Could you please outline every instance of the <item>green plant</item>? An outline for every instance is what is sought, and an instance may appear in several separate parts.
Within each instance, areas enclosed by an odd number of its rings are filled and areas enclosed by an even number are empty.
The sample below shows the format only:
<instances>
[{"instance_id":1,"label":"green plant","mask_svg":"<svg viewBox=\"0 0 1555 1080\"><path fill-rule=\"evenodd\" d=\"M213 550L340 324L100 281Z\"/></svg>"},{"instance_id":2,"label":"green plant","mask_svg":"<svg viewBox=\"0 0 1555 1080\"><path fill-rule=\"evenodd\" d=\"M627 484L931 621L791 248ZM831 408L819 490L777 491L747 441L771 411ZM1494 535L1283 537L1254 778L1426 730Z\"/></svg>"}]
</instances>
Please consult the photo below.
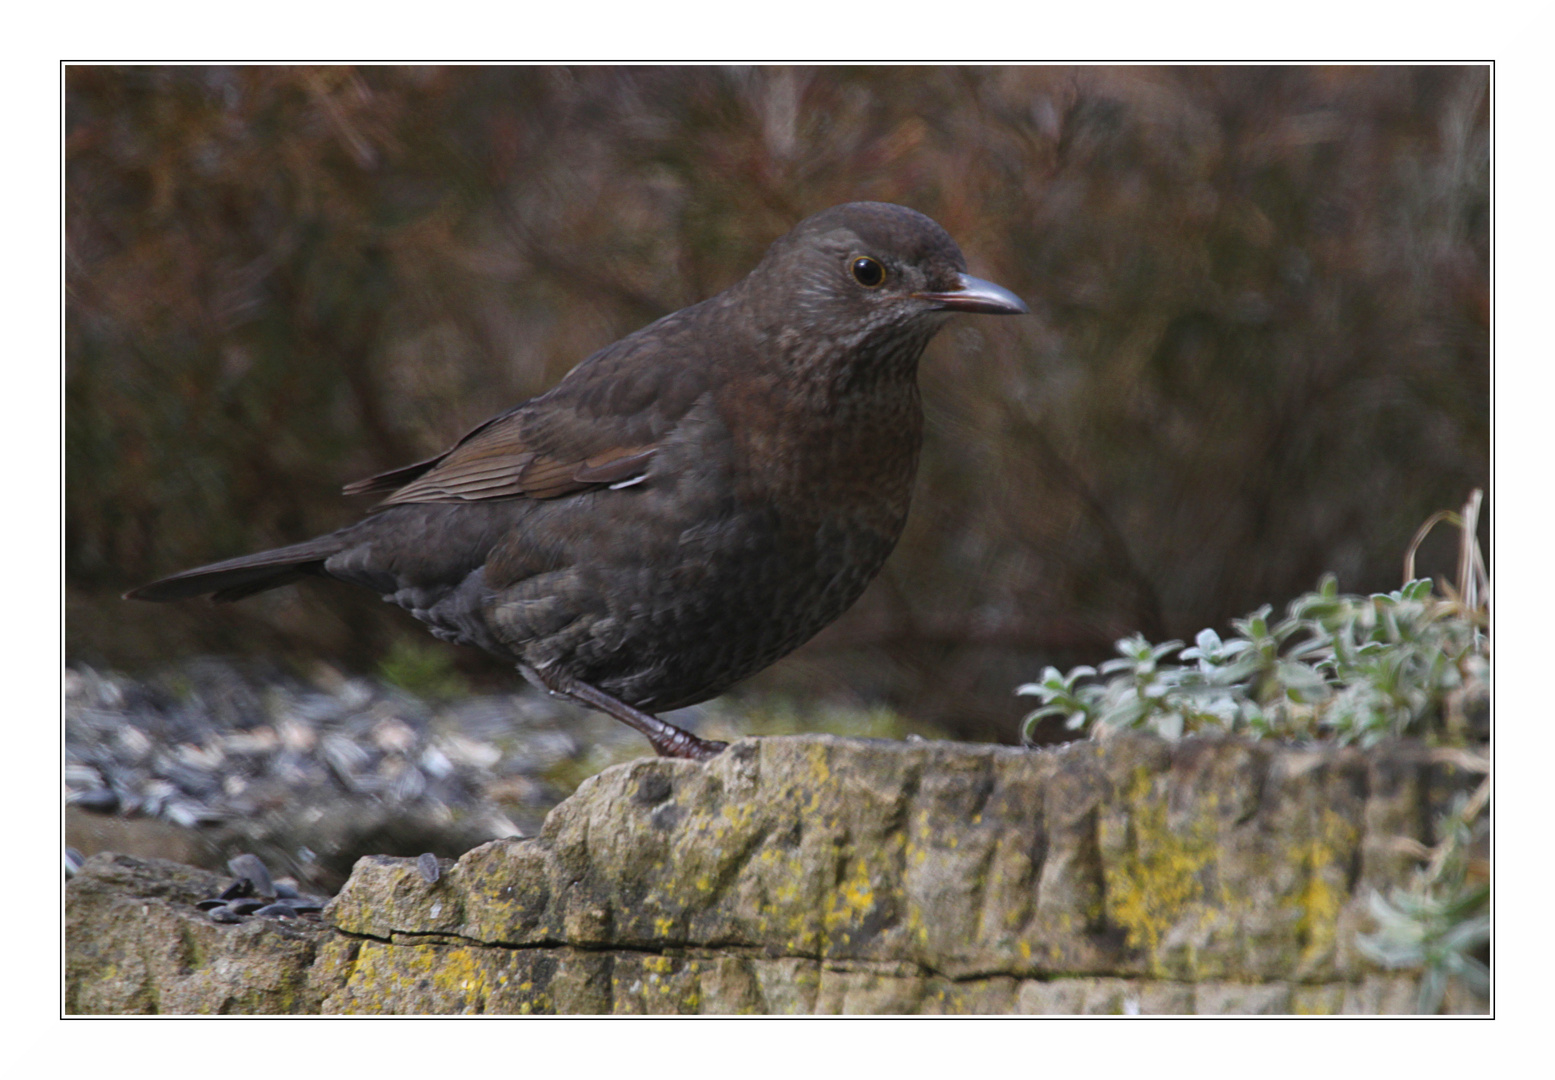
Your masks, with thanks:
<instances>
[{"instance_id":1,"label":"green plant","mask_svg":"<svg viewBox=\"0 0 1555 1080\"><path fill-rule=\"evenodd\" d=\"M1373 892L1368 904L1378 929L1357 937L1357 945L1366 956L1389 968L1419 968L1422 972L1417 1008L1420 1013L1435 1013L1441 1006L1450 979L1460 979L1475 995L1489 996L1489 967L1480 954L1487 952L1490 934L1488 867L1473 857L1473 845L1484 840L1490 826L1484 814L1489 792L1488 775L1473 795L1460 795L1438 822L1439 843L1433 849L1414 843L1414 852L1424 863L1408 886L1392 889L1386 897ZM1480 767L1488 773L1488 762L1480 759Z\"/></svg>"},{"instance_id":2,"label":"green plant","mask_svg":"<svg viewBox=\"0 0 1555 1080\"><path fill-rule=\"evenodd\" d=\"M1240 733L1254 738L1319 739L1370 745L1384 738L1414 734L1438 745L1464 743L1473 733L1463 718L1464 700L1488 701L1490 675L1489 578L1476 538L1482 493L1476 489L1461 511L1434 514L1417 532L1404 558L1404 586L1390 593L1361 596L1340 594L1333 575L1290 604L1285 618L1271 623L1268 605L1233 623L1235 634L1226 640L1210 628L1199 632L1191 649L1176 640L1154 645L1139 634L1115 643L1119 656L1096 667L1046 668L1040 680L1016 690L1042 702L1024 721L1024 736L1045 716L1062 716L1070 729L1088 728L1094 738L1127 729L1146 729L1171 740L1193 732ZM1396 844L1423 862L1408 885L1368 900L1377 929L1356 939L1359 949L1383 967L1421 969L1418 1009L1429 1014L1441 1007L1449 980L1459 979L1474 993L1488 996L1489 887L1488 864L1471 853L1488 836L1489 760L1474 752L1445 750L1460 767L1486 774L1474 795L1460 796L1438 823L1435 847L1400 837ZM1415 554L1427 533L1442 521L1458 526L1460 536L1457 580L1435 592L1432 579L1415 577Z\"/></svg>"},{"instance_id":3,"label":"green plant","mask_svg":"<svg viewBox=\"0 0 1555 1080\"><path fill-rule=\"evenodd\" d=\"M1268 606L1234 622L1235 635L1223 640L1212 628L1201 631L1190 649L1177 640L1155 645L1138 635L1117 642L1118 657L1093 668L1079 666L1066 675L1049 666L1040 681L1021 686L1016 693L1038 697L1042 704L1026 718L1025 732L1045 716L1062 715L1071 729L1088 727L1094 736L1131 728L1150 730L1170 739L1199 731L1240 732L1256 737L1307 738L1326 737L1368 745L1390 735L1443 733L1446 694L1489 677L1484 619L1453 600L1433 596L1431 579L1412 580L1393 592L1368 596L1340 595L1334 577L1326 576L1317 590L1292 602L1284 619L1272 623ZM1166 662L1175 652L1182 663Z\"/></svg>"}]
</instances>

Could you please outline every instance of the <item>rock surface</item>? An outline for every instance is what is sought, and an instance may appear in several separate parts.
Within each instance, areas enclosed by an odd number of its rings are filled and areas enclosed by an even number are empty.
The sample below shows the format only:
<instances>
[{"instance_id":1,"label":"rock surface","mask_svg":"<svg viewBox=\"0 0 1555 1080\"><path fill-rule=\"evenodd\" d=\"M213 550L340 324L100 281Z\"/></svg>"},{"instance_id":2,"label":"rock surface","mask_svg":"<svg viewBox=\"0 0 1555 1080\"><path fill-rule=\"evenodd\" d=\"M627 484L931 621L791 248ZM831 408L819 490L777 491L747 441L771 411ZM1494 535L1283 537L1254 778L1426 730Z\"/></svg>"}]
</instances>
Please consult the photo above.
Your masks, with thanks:
<instances>
[{"instance_id":1,"label":"rock surface","mask_svg":"<svg viewBox=\"0 0 1555 1080\"><path fill-rule=\"evenodd\" d=\"M325 915L326 928L261 923L215 926L189 904L191 870L96 855L67 888L70 1011L609 1012L1411 1012L1415 978L1374 969L1354 948L1369 892L1403 882L1412 865L1393 838L1430 842L1429 824L1452 796L1479 779L1447 753L1403 743L1374 749L1301 748L1218 739L1161 740L1133 736L1042 751L937 742L893 742L812 736L742 741L708 764L646 758L599 773L550 814L538 838L486 843L428 882L413 859L364 858ZM1457 995L1449 1009L1480 1012L1484 1003Z\"/></svg>"},{"instance_id":2,"label":"rock surface","mask_svg":"<svg viewBox=\"0 0 1555 1080\"><path fill-rule=\"evenodd\" d=\"M321 943L335 935L324 923L306 920L251 919L234 926L214 922L193 905L221 890L231 879L169 861L105 853L92 856L66 888L66 1011L70 1013L199 1013L240 1014L317 1012L318 994L308 992L309 975Z\"/></svg>"}]
</instances>

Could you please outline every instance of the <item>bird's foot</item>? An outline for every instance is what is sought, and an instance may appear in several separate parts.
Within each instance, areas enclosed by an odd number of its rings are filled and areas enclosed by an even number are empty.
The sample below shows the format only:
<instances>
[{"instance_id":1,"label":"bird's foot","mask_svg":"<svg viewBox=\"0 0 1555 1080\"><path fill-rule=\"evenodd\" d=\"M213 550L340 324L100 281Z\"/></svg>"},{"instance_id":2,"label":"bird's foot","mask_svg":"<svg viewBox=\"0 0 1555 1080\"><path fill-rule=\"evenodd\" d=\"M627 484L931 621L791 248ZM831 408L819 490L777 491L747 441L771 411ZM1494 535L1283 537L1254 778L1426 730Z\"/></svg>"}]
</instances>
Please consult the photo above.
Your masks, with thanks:
<instances>
[{"instance_id":1,"label":"bird's foot","mask_svg":"<svg viewBox=\"0 0 1555 1080\"><path fill-rule=\"evenodd\" d=\"M691 733L669 724L665 724L670 734L661 737L649 736L650 742L659 756L705 761L715 757L726 749L729 744L722 741L702 739Z\"/></svg>"},{"instance_id":2,"label":"bird's foot","mask_svg":"<svg viewBox=\"0 0 1555 1080\"><path fill-rule=\"evenodd\" d=\"M536 673L549 692L569 698L604 712L627 724L647 737L658 756L703 761L711 759L728 747L726 742L706 740L619 700L591 685L566 676Z\"/></svg>"}]
</instances>

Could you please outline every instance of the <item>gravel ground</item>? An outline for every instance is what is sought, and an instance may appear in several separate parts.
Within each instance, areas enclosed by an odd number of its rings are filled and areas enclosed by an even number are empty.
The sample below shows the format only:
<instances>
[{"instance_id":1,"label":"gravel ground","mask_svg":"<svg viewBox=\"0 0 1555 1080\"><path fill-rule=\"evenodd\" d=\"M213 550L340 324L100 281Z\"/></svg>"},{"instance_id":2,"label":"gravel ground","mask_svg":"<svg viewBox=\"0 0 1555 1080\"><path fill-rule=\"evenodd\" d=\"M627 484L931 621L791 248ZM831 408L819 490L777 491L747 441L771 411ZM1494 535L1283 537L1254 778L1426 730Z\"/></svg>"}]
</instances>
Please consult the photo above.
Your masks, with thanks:
<instances>
[{"instance_id":1,"label":"gravel ground","mask_svg":"<svg viewBox=\"0 0 1555 1080\"><path fill-rule=\"evenodd\" d=\"M424 699L378 678L348 677L323 664L304 680L263 664L198 658L140 680L73 664L64 675L66 844L87 856L101 849L170 858L222 871L233 856L256 853L280 879L315 892L334 892L362 854L457 856L488 839L537 833L547 812L587 777L610 765L650 754L646 741L617 721L523 688L512 694ZM908 725L887 711L755 709L722 700L672 713L673 723L714 739L806 729L888 737L908 735Z\"/></svg>"}]
</instances>

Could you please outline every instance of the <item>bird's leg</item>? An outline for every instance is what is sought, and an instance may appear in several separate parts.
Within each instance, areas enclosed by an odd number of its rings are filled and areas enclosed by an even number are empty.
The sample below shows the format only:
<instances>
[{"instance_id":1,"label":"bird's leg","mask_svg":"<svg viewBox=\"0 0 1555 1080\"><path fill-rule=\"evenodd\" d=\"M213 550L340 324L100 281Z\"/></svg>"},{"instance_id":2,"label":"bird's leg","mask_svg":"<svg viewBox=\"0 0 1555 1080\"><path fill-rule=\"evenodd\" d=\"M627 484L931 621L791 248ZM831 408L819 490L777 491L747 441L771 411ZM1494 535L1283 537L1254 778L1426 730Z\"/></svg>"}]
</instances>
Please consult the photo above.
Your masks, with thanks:
<instances>
[{"instance_id":1,"label":"bird's leg","mask_svg":"<svg viewBox=\"0 0 1555 1080\"><path fill-rule=\"evenodd\" d=\"M720 741L706 740L627 704L586 683L561 674L547 674L538 676L545 687L551 692L589 706L612 716L643 734L660 756L698 760L707 760L722 752L728 744Z\"/></svg>"}]
</instances>

